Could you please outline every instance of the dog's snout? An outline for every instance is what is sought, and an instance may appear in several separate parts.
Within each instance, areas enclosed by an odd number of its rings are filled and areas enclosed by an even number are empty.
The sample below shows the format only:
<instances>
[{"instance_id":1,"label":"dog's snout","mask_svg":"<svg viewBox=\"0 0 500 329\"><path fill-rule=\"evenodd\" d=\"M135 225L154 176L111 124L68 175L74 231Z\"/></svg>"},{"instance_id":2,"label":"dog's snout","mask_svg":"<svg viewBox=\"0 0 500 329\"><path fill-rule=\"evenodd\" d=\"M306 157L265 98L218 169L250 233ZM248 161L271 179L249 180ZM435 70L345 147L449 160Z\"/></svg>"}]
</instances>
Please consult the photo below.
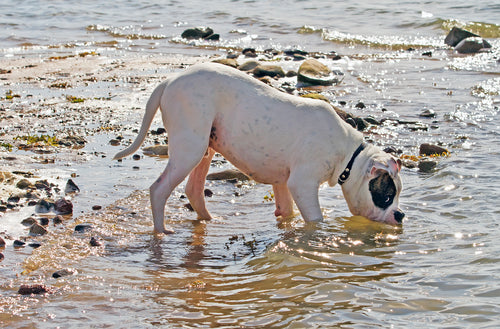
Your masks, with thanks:
<instances>
[{"instance_id":1,"label":"dog's snout","mask_svg":"<svg viewBox=\"0 0 500 329\"><path fill-rule=\"evenodd\" d=\"M405 213L404 213L398 209L399 210L394 211L394 219L399 223L401 223L402 222L404 217L405 217Z\"/></svg>"}]
</instances>

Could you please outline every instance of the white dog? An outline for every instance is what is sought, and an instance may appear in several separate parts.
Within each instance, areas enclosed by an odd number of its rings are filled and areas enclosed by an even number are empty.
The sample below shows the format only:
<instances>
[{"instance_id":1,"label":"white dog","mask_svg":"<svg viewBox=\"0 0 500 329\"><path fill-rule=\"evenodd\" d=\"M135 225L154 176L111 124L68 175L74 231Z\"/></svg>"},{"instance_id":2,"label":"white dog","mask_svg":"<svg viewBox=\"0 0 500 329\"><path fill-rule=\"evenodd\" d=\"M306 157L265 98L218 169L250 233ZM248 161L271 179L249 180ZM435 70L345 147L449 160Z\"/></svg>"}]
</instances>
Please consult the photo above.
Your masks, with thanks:
<instances>
[{"instance_id":1,"label":"white dog","mask_svg":"<svg viewBox=\"0 0 500 329\"><path fill-rule=\"evenodd\" d=\"M194 66L182 73L170 78L155 89L147 103L145 115L137 138L129 147L115 155L117 160L133 153L139 148L146 136L157 109L161 109L163 122L169 136L169 160L165 170L150 188L150 194L155 232L173 233L164 227L164 210L166 201L175 187L189 175L186 187L186 194L199 219L210 219L211 215L206 208L204 197L204 182L214 153L218 152L243 172L256 181L272 185L276 204L275 216L293 217L293 200L305 221L315 221L323 219L318 198L319 185L327 181L331 187L339 181L351 213L377 221L395 224L402 223L404 213L397 207L402 184L399 176L401 162L372 145L363 144L363 135L339 118L329 104L323 101L303 98L281 92L235 69L215 63L207 63Z\"/></svg>"}]
</instances>

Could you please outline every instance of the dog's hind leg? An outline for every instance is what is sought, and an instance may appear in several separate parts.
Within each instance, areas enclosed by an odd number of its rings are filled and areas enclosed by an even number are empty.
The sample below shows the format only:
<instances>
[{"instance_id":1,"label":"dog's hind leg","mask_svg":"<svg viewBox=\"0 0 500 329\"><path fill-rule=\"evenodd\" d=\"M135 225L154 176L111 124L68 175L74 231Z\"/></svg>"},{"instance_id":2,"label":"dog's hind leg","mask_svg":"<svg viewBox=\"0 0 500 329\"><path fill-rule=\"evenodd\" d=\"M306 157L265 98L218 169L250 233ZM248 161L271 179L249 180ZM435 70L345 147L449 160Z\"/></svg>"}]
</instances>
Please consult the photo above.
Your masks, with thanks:
<instances>
[{"instance_id":1,"label":"dog's hind leg","mask_svg":"<svg viewBox=\"0 0 500 329\"><path fill-rule=\"evenodd\" d=\"M285 182L281 184L274 184L273 189L276 207L275 214L276 218L280 216L285 219L293 216L293 200L289 190Z\"/></svg>"},{"instance_id":2,"label":"dog's hind leg","mask_svg":"<svg viewBox=\"0 0 500 329\"><path fill-rule=\"evenodd\" d=\"M169 138L169 149L170 157L166 168L160 176L150 187L150 197L153 215L154 229L155 233L173 233L173 231L166 229L164 225L164 211L167 199L175 188L181 183L200 162L204 156L208 146L208 138L193 138L193 135L187 134L181 135L174 135Z\"/></svg>"},{"instance_id":3,"label":"dog's hind leg","mask_svg":"<svg viewBox=\"0 0 500 329\"><path fill-rule=\"evenodd\" d=\"M208 172L211 162L211 160L216 151L209 147L206 154L201 161L191 173L188 180L185 191L188 198L192 207L196 212L198 216L198 219L206 220L211 219L211 215L206 208L204 194L204 188L206 176Z\"/></svg>"}]
</instances>

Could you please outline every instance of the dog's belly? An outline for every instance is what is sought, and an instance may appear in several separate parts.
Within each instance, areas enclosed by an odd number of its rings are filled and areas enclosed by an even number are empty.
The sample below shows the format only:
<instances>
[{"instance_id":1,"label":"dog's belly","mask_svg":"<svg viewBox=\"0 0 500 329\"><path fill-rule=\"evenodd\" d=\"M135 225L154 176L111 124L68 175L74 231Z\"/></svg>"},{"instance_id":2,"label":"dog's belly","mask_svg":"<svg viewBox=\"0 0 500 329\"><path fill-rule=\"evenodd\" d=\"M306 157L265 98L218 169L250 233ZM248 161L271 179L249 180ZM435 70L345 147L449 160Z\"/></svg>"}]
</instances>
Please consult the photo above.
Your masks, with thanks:
<instances>
[{"instance_id":1,"label":"dog's belly","mask_svg":"<svg viewBox=\"0 0 500 329\"><path fill-rule=\"evenodd\" d=\"M290 169L290 155L286 144L275 140L272 132L269 132L255 136L255 131L251 134L243 128L234 126L226 127L220 123L213 126L209 146L222 155L237 168L254 180L261 183L270 184L274 184L285 183L289 177Z\"/></svg>"}]
</instances>

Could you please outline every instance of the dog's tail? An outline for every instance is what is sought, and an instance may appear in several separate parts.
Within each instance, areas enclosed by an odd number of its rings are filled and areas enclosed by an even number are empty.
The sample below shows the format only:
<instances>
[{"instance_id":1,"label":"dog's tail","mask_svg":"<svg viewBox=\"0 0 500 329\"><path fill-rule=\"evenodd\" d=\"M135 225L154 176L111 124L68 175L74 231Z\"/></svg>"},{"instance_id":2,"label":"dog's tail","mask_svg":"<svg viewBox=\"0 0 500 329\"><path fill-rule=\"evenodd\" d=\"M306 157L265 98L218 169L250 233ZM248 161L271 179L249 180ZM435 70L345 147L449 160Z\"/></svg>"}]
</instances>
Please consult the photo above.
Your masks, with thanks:
<instances>
[{"instance_id":1,"label":"dog's tail","mask_svg":"<svg viewBox=\"0 0 500 329\"><path fill-rule=\"evenodd\" d=\"M145 113L140 130L137 137L131 145L127 148L119 152L114 156L113 160L117 160L127 156L135 152L141 145L145 139L147 135L149 129L155 115L160 105L161 98L168 82L164 82L157 87L153 92L150 97L147 103Z\"/></svg>"}]
</instances>

